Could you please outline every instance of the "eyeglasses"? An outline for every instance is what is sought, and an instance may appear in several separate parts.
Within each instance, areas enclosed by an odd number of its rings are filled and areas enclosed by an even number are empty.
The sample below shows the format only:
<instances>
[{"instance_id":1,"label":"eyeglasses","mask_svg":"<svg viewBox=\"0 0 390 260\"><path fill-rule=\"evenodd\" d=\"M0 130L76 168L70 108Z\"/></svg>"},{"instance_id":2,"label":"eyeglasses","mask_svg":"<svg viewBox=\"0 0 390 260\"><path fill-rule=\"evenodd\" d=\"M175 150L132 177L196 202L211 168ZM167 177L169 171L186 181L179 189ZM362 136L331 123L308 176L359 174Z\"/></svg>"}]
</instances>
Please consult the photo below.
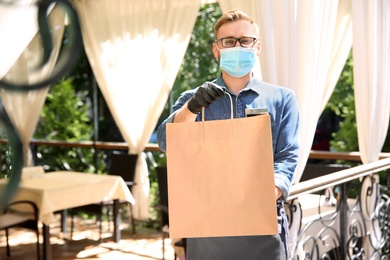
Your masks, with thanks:
<instances>
[{"instance_id":1,"label":"eyeglasses","mask_svg":"<svg viewBox=\"0 0 390 260\"><path fill-rule=\"evenodd\" d=\"M216 42L220 41L223 47L226 48L230 48L235 46L238 40L239 44L240 42L241 47L253 47L254 43L256 42L256 38L250 37L244 37L238 38L230 37L226 37L224 38L216 39L215 42Z\"/></svg>"}]
</instances>

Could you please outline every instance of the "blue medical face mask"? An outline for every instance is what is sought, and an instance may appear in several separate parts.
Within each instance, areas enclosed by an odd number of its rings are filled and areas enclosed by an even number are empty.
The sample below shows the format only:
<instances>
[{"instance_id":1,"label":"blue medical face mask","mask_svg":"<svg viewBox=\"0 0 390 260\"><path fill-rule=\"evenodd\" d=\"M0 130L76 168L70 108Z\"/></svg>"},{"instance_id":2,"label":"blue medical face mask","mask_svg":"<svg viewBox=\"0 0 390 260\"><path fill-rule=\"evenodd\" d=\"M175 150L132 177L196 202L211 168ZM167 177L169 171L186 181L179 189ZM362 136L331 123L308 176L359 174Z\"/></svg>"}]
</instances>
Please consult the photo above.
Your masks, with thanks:
<instances>
[{"instance_id":1,"label":"blue medical face mask","mask_svg":"<svg viewBox=\"0 0 390 260\"><path fill-rule=\"evenodd\" d=\"M256 61L255 50L251 48L235 47L232 48L220 49L220 66L225 72L234 77L240 77L244 76L250 72L254 66Z\"/></svg>"}]
</instances>

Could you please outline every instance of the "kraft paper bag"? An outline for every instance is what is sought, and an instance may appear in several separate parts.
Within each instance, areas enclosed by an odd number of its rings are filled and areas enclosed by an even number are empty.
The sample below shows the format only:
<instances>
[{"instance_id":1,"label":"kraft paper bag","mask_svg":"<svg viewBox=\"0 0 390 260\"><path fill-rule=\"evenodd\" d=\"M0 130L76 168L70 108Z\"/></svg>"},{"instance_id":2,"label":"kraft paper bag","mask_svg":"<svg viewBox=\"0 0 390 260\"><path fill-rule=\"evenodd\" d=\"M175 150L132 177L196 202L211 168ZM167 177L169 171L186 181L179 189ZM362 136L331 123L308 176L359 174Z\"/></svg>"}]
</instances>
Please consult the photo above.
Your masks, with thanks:
<instances>
[{"instance_id":1,"label":"kraft paper bag","mask_svg":"<svg viewBox=\"0 0 390 260\"><path fill-rule=\"evenodd\" d=\"M270 118L268 114L254 117L184 123L173 123L167 124L167 155L170 237L177 238L230 236L269 235L274 235L278 233L276 210L273 157Z\"/></svg>"}]
</instances>

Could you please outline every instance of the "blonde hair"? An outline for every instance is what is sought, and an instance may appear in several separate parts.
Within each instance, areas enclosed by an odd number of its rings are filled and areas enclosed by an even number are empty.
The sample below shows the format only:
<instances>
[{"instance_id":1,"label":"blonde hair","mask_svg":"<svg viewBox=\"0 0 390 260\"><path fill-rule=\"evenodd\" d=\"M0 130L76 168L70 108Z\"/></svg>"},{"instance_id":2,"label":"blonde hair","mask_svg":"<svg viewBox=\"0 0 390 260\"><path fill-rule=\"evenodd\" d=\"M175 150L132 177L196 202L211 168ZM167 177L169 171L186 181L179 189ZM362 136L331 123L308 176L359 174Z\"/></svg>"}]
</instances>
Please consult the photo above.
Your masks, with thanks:
<instances>
[{"instance_id":1,"label":"blonde hair","mask_svg":"<svg viewBox=\"0 0 390 260\"><path fill-rule=\"evenodd\" d=\"M232 10L224 14L219 18L214 27L214 33L216 38L217 36L218 30L219 30L221 26L228 23L237 21L241 20L245 20L249 22L254 25L256 34L256 36L259 36L259 28L252 18L251 18L245 13L239 10L235 9Z\"/></svg>"}]
</instances>

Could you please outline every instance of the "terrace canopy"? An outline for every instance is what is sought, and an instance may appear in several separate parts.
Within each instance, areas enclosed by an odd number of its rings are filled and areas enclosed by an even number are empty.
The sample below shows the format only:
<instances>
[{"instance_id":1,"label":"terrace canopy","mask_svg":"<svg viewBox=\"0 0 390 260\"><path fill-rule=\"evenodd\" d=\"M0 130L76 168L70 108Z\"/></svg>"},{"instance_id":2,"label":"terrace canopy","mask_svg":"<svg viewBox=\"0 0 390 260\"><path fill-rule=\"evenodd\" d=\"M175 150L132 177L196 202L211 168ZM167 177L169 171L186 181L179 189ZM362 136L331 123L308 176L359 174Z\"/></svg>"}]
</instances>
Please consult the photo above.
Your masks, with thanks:
<instances>
[{"instance_id":1,"label":"terrace canopy","mask_svg":"<svg viewBox=\"0 0 390 260\"><path fill-rule=\"evenodd\" d=\"M296 92L301 112L300 157L295 182L299 181L308 157L319 117L335 86L353 45L355 99L359 146L363 163L378 160L387 132L390 108L390 2L386 0L339 0L323 1L299 0L217 0L223 12L236 8L248 13L260 25L262 50L257 73L266 81L288 87ZM200 5L216 1L196 0L72 0L80 17L85 50L102 93L129 148L129 153L138 154L142 153L155 127L166 102L185 53ZM21 5L17 6L0 5L0 78L11 77L11 66L25 66L16 62L36 34L36 27L22 26L15 28L17 24L29 24L36 14L31 6ZM1 90L1 97L6 109L27 145L33 134L46 92L32 91L23 98L34 101L18 105L12 101L5 100L19 98L10 91ZM136 182L141 184L133 191L136 202L136 216L143 218L147 217L149 184L145 159L141 155L137 167ZM31 77L21 69L19 77ZM25 123L33 119L34 123Z\"/></svg>"}]
</instances>

